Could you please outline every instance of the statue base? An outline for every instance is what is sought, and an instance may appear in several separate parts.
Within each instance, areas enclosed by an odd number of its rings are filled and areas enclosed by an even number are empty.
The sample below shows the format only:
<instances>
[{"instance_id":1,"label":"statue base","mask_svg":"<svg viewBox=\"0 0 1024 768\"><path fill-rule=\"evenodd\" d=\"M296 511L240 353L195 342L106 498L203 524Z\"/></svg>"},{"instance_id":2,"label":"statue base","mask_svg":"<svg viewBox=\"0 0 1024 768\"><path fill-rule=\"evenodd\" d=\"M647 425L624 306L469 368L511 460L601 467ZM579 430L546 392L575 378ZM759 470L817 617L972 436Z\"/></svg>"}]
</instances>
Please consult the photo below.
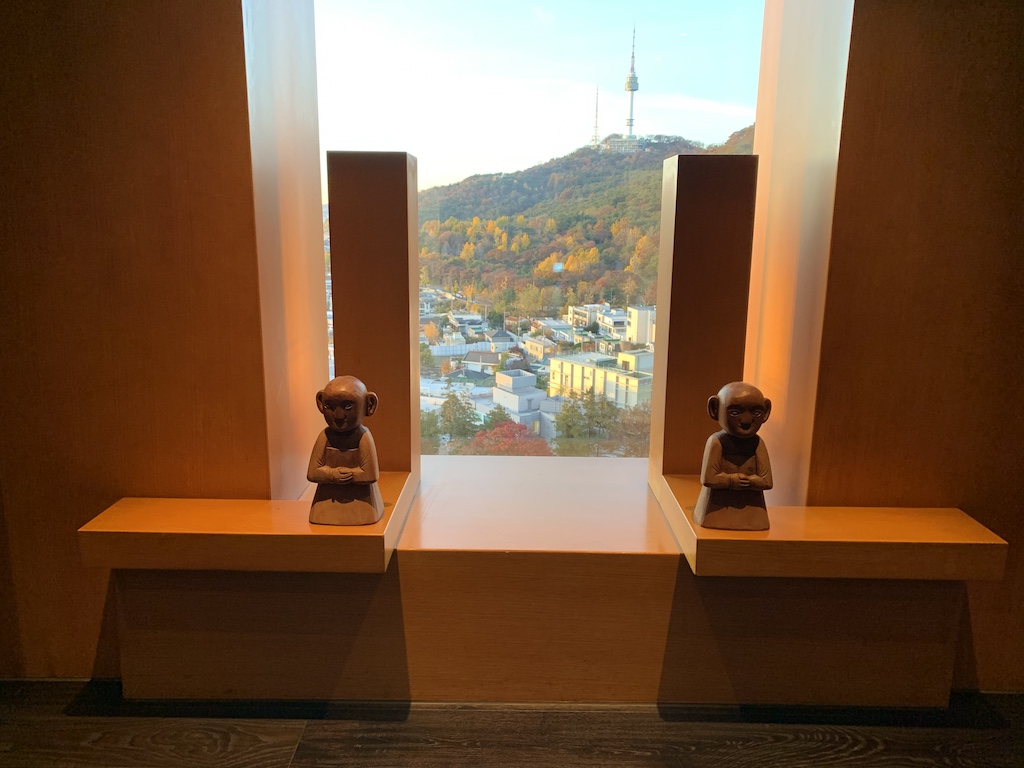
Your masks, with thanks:
<instances>
[{"instance_id":1,"label":"statue base","mask_svg":"<svg viewBox=\"0 0 1024 768\"><path fill-rule=\"evenodd\" d=\"M763 490L713 489L702 487L693 515L694 523L706 528L730 530L768 530L770 526Z\"/></svg>"},{"instance_id":2,"label":"statue base","mask_svg":"<svg viewBox=\"0 0 1024 768\"><path fill-rule=\"evenodd\" d=\"M365 485L337 485L319 484L310 509L309 522L313 524L332 525L366 525L376 523L383 517L384 505L377 482Z\"/></svg>"}]
</instances>

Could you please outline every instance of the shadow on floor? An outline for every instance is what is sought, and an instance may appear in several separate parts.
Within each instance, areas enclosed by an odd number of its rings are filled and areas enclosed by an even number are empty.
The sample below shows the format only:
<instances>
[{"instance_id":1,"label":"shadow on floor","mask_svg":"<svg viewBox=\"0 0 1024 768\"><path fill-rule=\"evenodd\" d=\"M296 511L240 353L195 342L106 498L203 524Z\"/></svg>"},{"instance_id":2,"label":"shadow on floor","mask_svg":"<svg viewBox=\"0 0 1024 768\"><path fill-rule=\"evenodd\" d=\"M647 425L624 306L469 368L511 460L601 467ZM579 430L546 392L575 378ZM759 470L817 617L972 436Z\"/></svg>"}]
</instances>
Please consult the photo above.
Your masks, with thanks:
<instances>
[{"instance_id":1,"label":"shadow on floor","mask_svg":"<svg viewBox=\"0 0 1024 768\"><path fill-rule=\"evenodd\" d=\"M408 701L380 702L282 701L197 701L162 700L132 701L123 698L120 680L95 680L85 683L63 710L64 715L79 717L132 717L309 720L343 720L397 722L406 721L412 704Z\"/></svg>"}]
</instances>

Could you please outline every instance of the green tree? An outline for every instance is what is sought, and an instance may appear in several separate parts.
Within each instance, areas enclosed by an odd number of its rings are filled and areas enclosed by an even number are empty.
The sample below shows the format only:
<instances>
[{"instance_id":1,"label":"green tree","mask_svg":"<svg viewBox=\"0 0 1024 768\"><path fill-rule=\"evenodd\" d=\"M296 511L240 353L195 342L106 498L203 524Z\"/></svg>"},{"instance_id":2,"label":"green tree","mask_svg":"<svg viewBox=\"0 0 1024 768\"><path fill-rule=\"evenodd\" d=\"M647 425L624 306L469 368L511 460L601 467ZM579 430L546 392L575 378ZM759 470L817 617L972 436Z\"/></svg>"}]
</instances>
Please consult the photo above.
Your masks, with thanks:
<instances>
[{"instance_id":1,"label":"green tree","mask_svg":"<svg viewBox=\"0 0 1024 768\"><path fill-rule=\"evenodd\" d=\"M440 409L440 426L442 434L446 434L453 438L471 438L478 430L475 410L467 397L450 390Z\"/></svg>"},{"instance_id":2,"label":"green tree","mask_svg":"<svg viewBox=\"0 0 1024 768\"><path fill-rule=\"evenodd\" d=\"M600 439L606 437L619 416L619 409L610 401L603 397L596 394L593 390L589 390L582 396L582 407L589 438Z\"/></svg>"},{"instance_id":3,"label":"green tree","mask_svg":"<svg viewBox=\"0 0 1024 768\"><path fill-rule=\"evenodd\" d=\"M432 369L436 367L433 355L432 354L428 345L424 343L420 343L420 364L422 368Z\"/></svg>"},{"instance_id":4,"label":"green tree","mask_svg":"<svg viewBox=\"0 0 1024 768\"><path fill-rule=\"evenodd\" d=\"M442 433L439 413L435 410L421 410L420 420L421 424L421 436L426 437L437 437Z\"/></svg>"},{"instance_id":5,"label":"green tree","mask_svg":"<svg viewBox=\"0 0 1024 768\"><path fill-rule=\"evenodd\" d=\"M541 291L535 284L528 284L516 293L516 305L522 314L530 317L534 317L539 313L541 306Z\"/></svg>"},{"instance_id":6,"label":"green tree","mask_svg":"<svg viewBox=\"0 0 1024 768\"><path fill-rule=\"evenodd\" d=\"M483 420L482 429L486 431L493 430L499 424L507 421L511 421L511 416L508 410L499 404L492 409Z\"/></svg>"},{"instance_id":7,"label":"green tree","mask_svg":"<svg viewBox=\"0 0 1024 768\"><path fill-rule=\"evenodd\" d=\"M563 402L562 408L555 418L555 425L557 432L555 443L556 454L560 456L590 456L591 448L587 433L586 419L578 396L574 394L567 397Z\"/></svg>"},{"instance_id":8,"label":"green tree","mask_svg":"<svg viewBox=\"0 0 1024 768\"><path fill-rule=\"evenodd\" d=\"M611 437L614 445L626 457L645 457L649 456L651 408L650 402L645 402L632 407L622 409L611 430Z\"/></svg>"},{"instance_id":9,"label":"green tree","mask_svg":"<svg viewBox=\"0 0 1024 768\"><path fill-rule=\"evenodd\" d=\"M437 411L431 411L421 410L420 418L421 434L421 454L428 455L437 455L439 451L440 421L439 415Z\"/></svg>"}]
</instances>

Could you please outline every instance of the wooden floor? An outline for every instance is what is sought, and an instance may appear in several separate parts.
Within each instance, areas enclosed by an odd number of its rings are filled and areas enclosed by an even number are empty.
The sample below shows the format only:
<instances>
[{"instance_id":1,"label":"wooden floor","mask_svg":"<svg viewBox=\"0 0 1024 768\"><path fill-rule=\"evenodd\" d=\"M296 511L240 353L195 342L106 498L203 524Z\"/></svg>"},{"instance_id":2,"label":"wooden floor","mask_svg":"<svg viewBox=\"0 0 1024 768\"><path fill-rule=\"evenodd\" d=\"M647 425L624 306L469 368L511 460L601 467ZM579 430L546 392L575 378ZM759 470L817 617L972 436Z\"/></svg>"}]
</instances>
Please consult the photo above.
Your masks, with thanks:
<instances>
[{"instance_id":1,"label":"wooden floor","mask_svg":"<svg viewBox=\"0 0 1024 768\"><path fill-rule=\"evenodd\" d=\"M956 695L949 710L905 710L663 707L634 705L510 705L283 703L135 703L122 700L117 682L0 682L0 765L4 768L169 768L173 767L308 768L315 766L478 766L681 766L797 768L806 766L885 767L970 766L989 768L1024 766L1024 695Z\"/></svg>"}]
</instances>

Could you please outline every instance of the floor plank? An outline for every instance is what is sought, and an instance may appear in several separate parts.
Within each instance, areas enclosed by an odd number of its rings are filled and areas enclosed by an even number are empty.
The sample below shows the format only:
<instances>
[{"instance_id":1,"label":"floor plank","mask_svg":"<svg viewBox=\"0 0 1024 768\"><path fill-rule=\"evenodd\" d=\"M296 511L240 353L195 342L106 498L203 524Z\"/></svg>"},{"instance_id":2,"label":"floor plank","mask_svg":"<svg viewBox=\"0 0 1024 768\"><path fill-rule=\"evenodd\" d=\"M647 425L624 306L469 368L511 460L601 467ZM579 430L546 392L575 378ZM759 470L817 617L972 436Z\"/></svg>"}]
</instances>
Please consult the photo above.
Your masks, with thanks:
<instances>
[{"instance_id":1,"label":"floor plank","mask_svg":"<svg viewBox=\"0 0 1024 768\"><path fill-rule=\"evenodd\" d=\"M287 768L303 731L302 723L279 723L263 721L197 719L131 718L37 718L0 725L0 764L6 768L40 768L52 766L63 768L202 768Z\"/></svg>"},{"instance_id":2,"label":"floor plank","mask_svg":"<svg viewBox=\"0 0 1024 768\"><path fill-rule=\"evenodd\" d=\"M345 766L414 766L425 768L448 766L522 766L560 768L564 766L713 766L717 768L838 766L856 768L871 766L982 766L997 768L1018 766L1009 729L921 728L742 722L717 723L667 721L649 713L618 711L422 710L414 707L406 722L310 722L296 753L292 768L341 768Z\"/></svg>"},{"instance_id":3,"label":"floor plank","mask_svg":"<svg viewBox=\"0 0 1024 768\"><path fill-rule=\"evenodd\" d=\"M0 768L302 768L385 767L564 768L568 766L651 766L744 768L748 766L870 768L1019 768L1024 765L1024 695L957 694L947 710L915 710L627 705L304 702L125 702L117 682L0 682Z\"/></svg>"}]
</instances>

